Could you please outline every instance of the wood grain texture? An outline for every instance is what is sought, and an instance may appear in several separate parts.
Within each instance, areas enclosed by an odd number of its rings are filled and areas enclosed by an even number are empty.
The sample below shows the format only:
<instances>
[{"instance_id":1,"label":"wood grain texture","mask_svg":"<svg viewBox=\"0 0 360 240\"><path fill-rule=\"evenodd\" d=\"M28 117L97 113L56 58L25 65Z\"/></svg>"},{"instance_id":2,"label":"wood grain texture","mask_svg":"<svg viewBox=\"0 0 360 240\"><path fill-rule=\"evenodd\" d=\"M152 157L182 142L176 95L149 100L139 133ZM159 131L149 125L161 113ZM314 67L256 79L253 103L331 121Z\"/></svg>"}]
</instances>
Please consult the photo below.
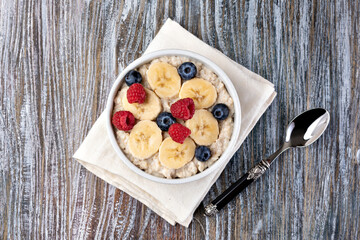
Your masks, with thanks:
<instances>
[{"instance_id":1,"label":"wood grain texture","mask_svg":"<svg viewBox=\"0 0 360 240\"><path fill-rule=\"evenodd\" d=\"M19 0L0 0L0 239L360 239L360 28L360 0L255 1L171 1L155 0L143 1ZM296 115L306 109L314 107L325 107L330 111L331 121L326 134L309 148L292 150L283 154L263 177L241 194L214 218L204 218L202 206L198 209L189 228L170 225L139 202L93 175L71 158L97 118L104 109L107 95L117 75L128 64L142 54L161 26L169 16L201 39L243 65L274 83L278 96L255 127L204 200L206 205L263 157L272 153L282 141L286 124Z\"/></svg>"}]
</instances>

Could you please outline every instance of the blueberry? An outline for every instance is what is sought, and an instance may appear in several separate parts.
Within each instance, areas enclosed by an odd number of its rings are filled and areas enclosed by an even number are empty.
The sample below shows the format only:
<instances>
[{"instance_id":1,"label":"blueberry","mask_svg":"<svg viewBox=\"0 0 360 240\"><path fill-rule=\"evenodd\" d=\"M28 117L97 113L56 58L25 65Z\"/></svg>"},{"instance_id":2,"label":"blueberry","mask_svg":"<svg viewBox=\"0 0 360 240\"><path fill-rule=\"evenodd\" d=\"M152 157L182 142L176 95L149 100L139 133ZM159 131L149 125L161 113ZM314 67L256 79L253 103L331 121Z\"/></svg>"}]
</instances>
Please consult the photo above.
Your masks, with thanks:
<instances>
[{"instance_id":1,"label":"blueberry","mask_svg":"<svg viewBox=\"0 0 360 240\"><path fill-rule=\"evenodd\" d=\"M216 104L212 110L212 113L214 117L218 120L223 120L227 118L229 114L229 108L224 104L217 104L217 106Z\"/></svg>"},{"instance_id":2,"label":"blueberry","mask_svg":"<svg viewBox=\"0 0 360 240\"><path fill-rule=\"evenodd\" d=\"M211 156L212 155L210 149L208 147L204 146L198 146L195 151L195 156L197 159L198 160L204 162L208 160Z\"/></svg>"},{"instance_id":3,"label":"blueberry","mask_svg":"<svg viewBox=\"0 0 360 240\"><path fill-rule=\"evenodd\" d=\"M158 127L163 131L168 131L169 127L173 124L176 123L176 119L170 114L172 113L167 112L163 112L159 114L156 120Z\"/></svg>"},{"instance_id":4,"label":"blueberry","mask_svg":"<svg viewBox=\"0 0 360 240\"><path fill-rule=\"evenodd\" d=\"M141 83L142 79L142 78L141 74L137 71L136 70L132 70L128 72L125 76L125 81L128 86L130 86L135 83Z\"/></svg>"},{"instance_id":5,"label":"blueberry","mask_svg":"<svg viewBox=\"0 0 360 240\"><path fill-rule=\"evenodd\" d=\"M178 73L181 77L182 79L187 80L194 78L197 72L197 69L195 65L191 62L185 62L181 64L178 69Z\"/></svg>"}]
</instances>

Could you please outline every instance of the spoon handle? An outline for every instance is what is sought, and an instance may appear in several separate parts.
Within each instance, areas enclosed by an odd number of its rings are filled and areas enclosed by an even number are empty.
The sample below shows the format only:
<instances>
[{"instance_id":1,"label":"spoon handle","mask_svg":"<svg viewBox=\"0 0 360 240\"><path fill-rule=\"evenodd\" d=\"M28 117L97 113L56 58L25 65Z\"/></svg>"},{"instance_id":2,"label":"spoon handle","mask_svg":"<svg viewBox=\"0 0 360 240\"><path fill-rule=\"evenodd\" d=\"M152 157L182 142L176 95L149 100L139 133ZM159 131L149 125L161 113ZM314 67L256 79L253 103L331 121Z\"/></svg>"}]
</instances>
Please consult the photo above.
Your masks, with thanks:
<instances>
[{"instance_id":1,"label":"spoon handle","mask_svg":"<svg viewBox=\"0 0 360 240\"><path fill-rule=\"evenodd\" d=\"M269 167L270 165L268 159L267 159L260 162L251 169L244 175L227 189L220 195L208 205L205 208L205 215L210 216L214 215L216 213L221 209L234 198L249 185L262 175Z\"/></svg>"}]
</instances>

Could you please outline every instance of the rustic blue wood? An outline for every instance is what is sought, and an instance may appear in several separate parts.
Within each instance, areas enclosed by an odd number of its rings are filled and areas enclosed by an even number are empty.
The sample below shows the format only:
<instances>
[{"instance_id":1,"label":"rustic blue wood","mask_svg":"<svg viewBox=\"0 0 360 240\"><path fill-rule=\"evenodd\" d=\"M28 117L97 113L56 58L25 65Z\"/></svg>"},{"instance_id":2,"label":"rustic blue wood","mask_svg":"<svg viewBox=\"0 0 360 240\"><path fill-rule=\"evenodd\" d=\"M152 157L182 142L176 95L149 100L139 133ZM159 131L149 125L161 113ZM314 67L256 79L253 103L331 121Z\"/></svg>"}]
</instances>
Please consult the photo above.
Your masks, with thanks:
<instances>
[{"instance_id":1,"label":"rustic blue wood","mask_svg":"<svg viewBox=\"0 0 360 240\"><path fill-rule=\"evenodd\" d=\"M160 239L316 239L360 239L360 37L360 0L318 1L314 0L270 1L253 0L229 1L122 1L112 0L97 1L65 0L0 0L0 239ZM265 175L241 194L214 218L204 217L202 206L198 209L189 228L170 225L139 202L93 175L71 158L97 118L104 109L108 92L118 73L130 62L140 56L168 17L172 18L205 42L223 52L231 58L274 83L278 96L260 120L204 200L207 204L252 166L277 148L283 139L285 125L296 115L304 110L315 107L324 107L330 111L331 121L326 134L309 148L292 150L282 155Z\"/></svg>"}]
</instances>

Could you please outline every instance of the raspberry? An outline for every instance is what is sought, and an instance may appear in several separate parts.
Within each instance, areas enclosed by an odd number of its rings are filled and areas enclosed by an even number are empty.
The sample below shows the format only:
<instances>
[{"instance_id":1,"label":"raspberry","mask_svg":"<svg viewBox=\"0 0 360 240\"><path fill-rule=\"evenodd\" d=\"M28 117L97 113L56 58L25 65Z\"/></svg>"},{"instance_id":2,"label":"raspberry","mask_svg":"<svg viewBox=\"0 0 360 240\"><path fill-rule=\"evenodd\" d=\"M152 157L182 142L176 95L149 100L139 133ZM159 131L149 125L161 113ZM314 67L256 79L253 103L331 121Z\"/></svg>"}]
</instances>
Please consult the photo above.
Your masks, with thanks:
<instances>
[{"instance_id":1,"label":"raspberry","mask_svg":"<svg viewBox=\"0 0 360 240\"><path fill-rule=\"evenodd\" d=\"M187 120L192 118L195 112L195 107L193 99L189 98L185 98L179 100L173 104L171 105L170 110L172 115L176 118L182 119L183 120Z\"/></svg>"},{"instance_id":2,"label":"raspberry","mask_svg":"<svg viewBox=\"0 0 360 240\"><path fill-rule=\"evenodd\" d=\"M119 111L114 114L112 119L112 123L116 128L120 130L127 131L131 130L135 124L135 118L133 114L131 112L127 111Z\"/></svg>"},{"instance_id":3,"label":"raspberry","mask_svg":"<svg viewBox=\"0 0 360 240\"><path fill-rule=\"evenodd\" d=\"M146 97L146 93L144 88L141 84L137 83L133 84L132 84L127 91L127 99L129 103L144 103Z\"/></svg>"},{"instance_id":4,"label":"raspberry","mask_svg":"<svg viewBox=\"0 0 360 240\"><path fill-rule=\"evenodd\" d=\"M183 144L186 138L191 134L191 130L184 126L179 123L175 123L171 125L168 131L169 134L173 141Z\"/></svg>"}]
</instances>

